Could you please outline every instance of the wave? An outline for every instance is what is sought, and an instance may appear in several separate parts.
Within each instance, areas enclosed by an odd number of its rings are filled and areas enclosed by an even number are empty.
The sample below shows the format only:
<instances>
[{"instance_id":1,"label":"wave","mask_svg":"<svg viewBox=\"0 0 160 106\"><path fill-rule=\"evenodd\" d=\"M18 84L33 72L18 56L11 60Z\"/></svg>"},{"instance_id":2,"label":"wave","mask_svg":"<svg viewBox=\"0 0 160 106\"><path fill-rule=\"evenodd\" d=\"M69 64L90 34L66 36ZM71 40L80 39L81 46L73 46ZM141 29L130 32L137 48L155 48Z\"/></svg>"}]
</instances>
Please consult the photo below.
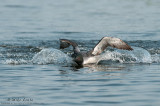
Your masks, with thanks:
<instances>
[{"instance_id":1,"label":"wave","mask_svg":"<svg viewBox=\"0 0 160 106\"><path fill-rule=\"evenodd\" d=\"M57 40L50 40L48 41L26 41L25 44L24 44L20 42L18 44L9 42L5 43L0 43L0 63L3 64L11 64L15 65L24 64L58 64L67 65L74 64L71 57L66 54L71 54L73 51L69 48L62 51L57 48L59 48L59 44ZM109 48L105 50L105 51L100 57L98 61L102 62L106 64L115 62L120 63L160 63L160 50L159 45L160 47L160 41L130 41L126 43L130 44L128 45L132 45L133 51L129 51L116 49ZM93 48L94 44L95 46L97 42L97 40L87 41L89 40L78 40L80 41L76 41L79 45L79 46L82 51L86 51ZM84 45L88 44L87 45L87 46Z\"/></svg>"},{"instance_id":2,"label":"wave","mask_svg":"<svg viewBox=\"0 0 160 106\"><path fill-rule=\"evenodd\" d=\"M135 50L131 51L121 50L117 49L113 51L106 51L100 56L98 61L102 61L103 60L107 61L111 60L112 61L116 61L120 63L156 63L154 62L159 63L160 61L160 55L152 55L146 50L142 48L138 47L131 47ZM35 55L31 61L34 64L68 64L74 64L71 57L70 57L66 54L59 50L58 49L48 48L49 49L44 49L39 52L40 53L35 54ZM107 65L107 62L106 63Z\"/></svg>"},{"instance_id":3,"label":"wave","mask_svg":"<svg viewBox=\"0 0 160 106\"><path fill-rule=\"evenodd\" d=\"M33 64L66 64L64 65L68 64L66 65L73 63L72 58L68 56L68 55L57 49L49 48L48 49L44 49L40 51L40 52L35 55L31 61Z\"/></svg>"},{"instance_id":4,"label":"wave","mask_svg":"<svg viewBox=\"0 0 160 106\"><path fill-rule=\"evenodd\" d=\"M152 58L150 53L146 50L142 48L136 47L131 47L135 50L132 51L120 50L119 49L114 51L107 51L103 54L102 55L100 59L99 60L99 61L104 60L102 61L106 60L117 61L121 63L152 63Z\"/></svg>"},{"instance_id":5,"label":"wave","mask_svg":"<svg viewBox=\"0 0 160 106\"><path fill-rule=\"evenodd\" d=\"M67 65L74 64L74 62L73 62L71 57L68 56L68 55L57 49L49 48L45 49L43 49L39 52L35 54L32 58L26 59L28 58L24 59L26 58L17 58L17 55L14 54L15 58L14 56L14 58L6 58L3 60L1 60L1 63L4 64L21 65L19 64L44 64L42 65L49 64L58 64ZM12 56L13 54L12 54L8 54Z\"/></svg>"},{"instance_id":6,"label":"wave","mask_svg":"<svg viewBox=\"0 0 160 106\"><path fill-rule=\"evenodd\" d=\"M156 54L152 55L146 50L142 48L136 47L131 47L135 50L131 51L122 50L106 51L100 56L98 61L101 63L102 60L105 64L109 63L109 61L113 62L126 63L160 63L160 54ZM72 65L75 63L72 60L72 58L68 56L68 55L57 49L49 48L45 49L43 49L39 52L33 56L33 58L29 60L21 58L11 59L6 59L2 61L1 62L1 63L6 64L11 64L15 65L24 64L57 64L68 65Z\"/></svg>"}]
</instances>

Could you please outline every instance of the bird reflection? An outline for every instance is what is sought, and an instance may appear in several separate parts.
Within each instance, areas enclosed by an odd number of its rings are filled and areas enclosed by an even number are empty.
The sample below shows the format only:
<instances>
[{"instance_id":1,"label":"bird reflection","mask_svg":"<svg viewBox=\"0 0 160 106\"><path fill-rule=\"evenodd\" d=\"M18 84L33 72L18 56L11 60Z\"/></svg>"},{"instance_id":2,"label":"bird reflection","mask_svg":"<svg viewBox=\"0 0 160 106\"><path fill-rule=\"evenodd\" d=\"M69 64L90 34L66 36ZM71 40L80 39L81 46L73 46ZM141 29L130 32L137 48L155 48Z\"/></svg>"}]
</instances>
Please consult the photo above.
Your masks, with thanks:
<instances>
[{"instance_id":1,"label":"bird reflection","mask_svg":"<svg viewBox=\"0 0 160 106\"><path fill-rule=\"evenodd\" d=\"M101 71L111 72L112 71L118 71L123 70L126 68L123 66L119 66L105 65L88 65L85 67L88 67L90 71L94 72Z\"/></svg>"},{"instance_id":2,"label":"bird reflection","mask_svg":"<svg viewBox=\"0 0 160 106\"><path fill-rule=\"evenodd\" d=\"M67 74L75 72L78 73L84 73L82 72L88 73L97 72L104 71L108 72L117 71L125 70L126 67L123 65L124 66L119 65L115 64L117 65L108 65L94 64L88 64L90 65L86 65L83 67L77 67L73 66L71 67L67 67L67 66L60 70L59 70L61 74Z\"/></svg>"}]
</instances>

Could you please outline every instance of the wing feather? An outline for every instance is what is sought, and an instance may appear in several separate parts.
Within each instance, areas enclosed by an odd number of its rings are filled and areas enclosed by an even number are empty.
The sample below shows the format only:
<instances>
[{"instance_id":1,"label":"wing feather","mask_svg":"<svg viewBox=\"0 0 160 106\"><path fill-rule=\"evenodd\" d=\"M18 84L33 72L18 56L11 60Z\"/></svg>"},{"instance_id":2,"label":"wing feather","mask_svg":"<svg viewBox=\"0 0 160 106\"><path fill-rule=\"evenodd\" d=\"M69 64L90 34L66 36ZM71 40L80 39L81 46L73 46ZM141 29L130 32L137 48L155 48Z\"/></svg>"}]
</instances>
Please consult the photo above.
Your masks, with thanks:
<instances>
[{"instance_id":1,"label":"wing feather","mask_svg":"<svg viewBox=\"0 0 160 106\"><path fill-rule=\"evenodd\" d=\"M114 48L122 49L127 50L133 50L129 45L120 39L119 38L109 37L103 37L94 48L95 49L93 49L91 54L94 55L98 55L104 51L108 46L110 46Z\"/></svg>"}]
</instances>

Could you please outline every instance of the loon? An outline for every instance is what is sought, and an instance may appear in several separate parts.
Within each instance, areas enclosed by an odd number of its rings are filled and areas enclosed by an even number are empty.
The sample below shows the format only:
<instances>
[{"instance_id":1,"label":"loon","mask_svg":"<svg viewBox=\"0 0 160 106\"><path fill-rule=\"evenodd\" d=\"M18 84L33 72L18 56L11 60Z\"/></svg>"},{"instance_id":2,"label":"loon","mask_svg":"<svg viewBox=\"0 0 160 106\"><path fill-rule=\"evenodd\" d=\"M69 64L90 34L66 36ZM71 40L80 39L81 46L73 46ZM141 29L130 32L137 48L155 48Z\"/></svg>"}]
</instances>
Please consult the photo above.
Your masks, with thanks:
<instances>
[{"instance_id":1,"label":"loon","mask_svg":"<svg viewBox=\"0 0 160 106\"><path fill-rule=\"evenodd\" d=\"M119 38L111 37L103 37L92 50L84 52L81 52L79 48L77 43L73 41L66 39L60 39L60 49L63 49L69 47L71 45L73 48L74 53L72 55L73 61L77 63L76 64L79 66L83 66L84 65L97 63L99 62L98 57L108 46L112 46L110 47L126 50L133 50L129 45L120 39Z\"/></svg>"}]
</instances>

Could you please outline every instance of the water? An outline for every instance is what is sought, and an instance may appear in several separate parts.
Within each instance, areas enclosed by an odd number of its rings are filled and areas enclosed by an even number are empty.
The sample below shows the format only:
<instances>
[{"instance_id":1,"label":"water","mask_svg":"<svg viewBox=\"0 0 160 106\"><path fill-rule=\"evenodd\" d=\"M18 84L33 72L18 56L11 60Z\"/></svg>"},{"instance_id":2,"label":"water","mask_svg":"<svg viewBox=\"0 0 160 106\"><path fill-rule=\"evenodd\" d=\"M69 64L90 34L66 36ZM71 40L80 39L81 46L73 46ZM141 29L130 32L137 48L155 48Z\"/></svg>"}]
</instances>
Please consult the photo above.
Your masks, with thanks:
<instances>
[{"instance_id":1,"label":"water","mask_svg":"<svg viewBox=\"0 0 160 106\"><path fill-rule=\"evenodd\" d=\"M0 85L0 105L23 105L27 106L31 105L62 106L66 105L70 106L81 105L90 106L105 105L118 105L122 106L127 105L133 106L160 105L160 89L159 91L160 85L160 36L160 10L160 0L101 0L97 2L97 0L54 0L50 1L38 0L28 0L27 2L23 0L6 0L0 3ZM79 45L81 50L83 51L92 49L100 39L105 36L109 36L121 38L134 48L134 51L126 51L109 48L102 54L99 64L95 65L92 65L78 69L72 66L73 62L69 56L72 52L71 48L63 50L59 50L59 39L64 38L70 39L76 41Z\"/></svg>"}]
</instances>

